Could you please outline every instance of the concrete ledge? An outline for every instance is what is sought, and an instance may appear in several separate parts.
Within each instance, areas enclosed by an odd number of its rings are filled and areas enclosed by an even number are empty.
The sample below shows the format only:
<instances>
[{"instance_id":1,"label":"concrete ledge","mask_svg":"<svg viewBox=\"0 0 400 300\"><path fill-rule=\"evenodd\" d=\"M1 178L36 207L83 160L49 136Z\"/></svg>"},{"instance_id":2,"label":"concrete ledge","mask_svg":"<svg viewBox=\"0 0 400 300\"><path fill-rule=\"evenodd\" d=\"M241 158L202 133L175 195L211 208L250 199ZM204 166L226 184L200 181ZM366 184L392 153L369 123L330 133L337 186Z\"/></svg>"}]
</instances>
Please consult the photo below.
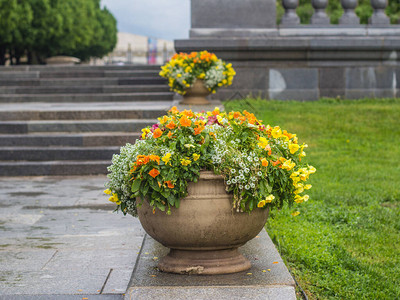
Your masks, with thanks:
<instances>
[{"instance_id":1,"label":"concrete ledge","mask_svg":"<svg viewBox=\"0 0 400 300\"><path fill-rule=\"evenodd\" d=\"M129 288L124 299L176 299L236 299L240 298L257 299L296 299L295 292L295 283L272 242L264 229L258 236L239 249L252 263L252 268L248 271L232 274L211 276L203 275L182 275L162 273L156 267L159 258L167 254L169 250L150 237L146 236L134 270Z\"/></svg>"}]
</instances>

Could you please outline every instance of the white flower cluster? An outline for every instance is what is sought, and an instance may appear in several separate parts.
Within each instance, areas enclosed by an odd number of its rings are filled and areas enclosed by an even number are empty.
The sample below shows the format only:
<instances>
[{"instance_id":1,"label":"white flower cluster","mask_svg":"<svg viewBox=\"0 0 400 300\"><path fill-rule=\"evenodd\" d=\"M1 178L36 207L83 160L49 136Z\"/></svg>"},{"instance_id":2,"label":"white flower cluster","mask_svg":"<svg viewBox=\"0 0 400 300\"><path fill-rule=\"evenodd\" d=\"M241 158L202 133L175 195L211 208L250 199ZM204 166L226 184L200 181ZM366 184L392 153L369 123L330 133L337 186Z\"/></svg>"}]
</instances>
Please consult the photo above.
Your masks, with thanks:
<instances>
[{"instance_id":1,"label":"white flower cluster","mask_svg":"<svg viewBox=\"0 0 400 300\"><path fill-rule=\"evenodd\" d=\"M184 72L186 71L182 68L184 67L177 67L171 72L171 76L174 77L179 84L184 87L187 87L188 82L190 82L194 80L194 77L192 73L190 72Z\"/></svg>"},{"instance_id":2,"label":"white flower cluster","mask_svg":"<svg viewBox=\"0 0 400 300\"><path fill-rule=\"evenodd\" d=\"M129 181L131 178L129 172L131 168L131 163L136 160L137 155L143 151L146 147L145 141L137 140L134 145L128 143L120 149L120 154L114 154L112 160L112 164L108 168L109 173L108 175L109 181L104 185L109 189L114 191L120 195L120 201L127 203L127 212L132 215L136 217L136 208L135 204L131 201L127 201L130 197L131 192L129 188L130 186Z\"/></svg>"},{"instance_id":3,"label":"white flower cluster","mask_svg":"<svg viewBox=\"0 0 400 300\"><path fill-rule=\"evenodd\" d=\"M222 82L227 77L224 73L225 68L224 67L222 61L218 61L217 64L217 66L208 70L205 75L205 84L207 88L212 88L218 85L218 83Z\"/></svg>"}]
</instances>

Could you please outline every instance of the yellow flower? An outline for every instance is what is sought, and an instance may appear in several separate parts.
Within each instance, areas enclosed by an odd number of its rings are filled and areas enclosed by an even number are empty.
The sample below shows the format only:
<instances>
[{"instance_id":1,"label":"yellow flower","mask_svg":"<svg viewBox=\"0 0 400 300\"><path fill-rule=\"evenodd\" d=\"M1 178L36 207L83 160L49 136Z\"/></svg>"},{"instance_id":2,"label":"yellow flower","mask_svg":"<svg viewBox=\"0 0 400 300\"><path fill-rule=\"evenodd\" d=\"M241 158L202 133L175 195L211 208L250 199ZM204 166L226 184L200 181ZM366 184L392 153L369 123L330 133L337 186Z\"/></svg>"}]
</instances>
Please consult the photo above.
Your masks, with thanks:
<instances>
[{"instance_id":1,"label":"yellow flower","mask_svg":"<svg viewBox=\"0 0 400 300\"><path fill-rule=\"evenodd\" d=\"M145 139L147 135L147 134L151 132L151 130L147 128L143 128L145 129L142 129L142 139Z\"/></svg>"},{"instance_id":2,"label":"yellow flower","mask_svg":"<svg viewBox=\"0 0 400 300\"><path fill-rule=\"evenodd\" d=\"M169 162L171 157L171 153L166 153L166 155L162 157L162 161L166 164L168 164L168 162Z\"/></svg>"},{"instance_id":3,"label":"yellow flower","mask_svg":"<svg viewBox=\"0 0 400 300\"><path fill-rule=\"evenodd\" d=\"M110 189L106 189L105 191L104 189L104 193L108 195L112 195L110 194L112 193Z\"/></svg>"},{"instance_id":4,"label":"yellow flower","mask_svg":"<svg viewBox=\"0 0 400 300\"><path fill-rule=\"evenodd\" d=\"M307 189L311 189L312 185L310 184L308 184L304 186L304 189L309 190Z\"/></svg>"},{"instance_id":5,"label":"yellow flower","mask_svg":"<svg viewBox=\"0 0 400 300\"><path fill-rule=\"evenodd\" d=\"M197 77L200 79L204 79L206 75L204 74L206 73L202 73Z\"/></svg>"},{"instance_id":6,"label":"yellow flower","mask_svg":"<svg viewBox=\"0 0 400 300\"><path fill-rule=\"evenodd\" d=\"M181 164L184 166L190 165L191 164L191 160L187 159L181 159Z\"/></svg>"},{"instance_id":7,"label":"yellow flower","mask_svg":"<svg viewBox=\"0 0 400 300\"><path fill-rule=\"evenodd\" d=\"M294 143L290 143L289 146L289 150L291 154L293 154L297 151L298 151L300 147L299 145Z\"/></svg>"},{"instance_id":8,"label":"yellow flower","mask_svg":"<svg viewBox=\"0 0 400 300\"><path fill-rule=\"evenodd\" d=\"M158 119L160 123L160 124L164 124L170 119L168 117L164 115L162 118L158 118Z\"/></svg>"},{"instance_id":9,"label":"yellow flower","mask_svg":"<svg viewBox=\"0 0 400 300\"><path fill-rule=\"evenodd\" d=\"M273 137L274 138L280 138L282 136L282 132L279 126L276 126L272 129L271 134Z\"/></svg>"},{"instance_id":10,"label":"yellow flower","mask_svg":"<svg viewBox=\"0 0 400 300\"><path fill-rule=\"evenodd\" d=\"M270 194L272 195L267 196L265 200L266 203L270 203L275 199L274 195Z\"/></svg>"},{"instance_id":11,"label":"yellow flower","mask_svg":"<svg viewBox=\"0 0 400 300\"><path fill-rule=\"evenodd\" d=\"M193 160L196 161L200 158L200 155L195 153L193 155Z\"/></svg>"},{"instance_id":12,"label":"yellow flower","mask_svg":"<svg viewBox=\"0 0 400 300\"><path fill-rule=\"evenodd\" d=\"M290 160L286 160L282 165L282 169L290 171L290 170L294 168L296 164L289 159Z\"/></svg>"},{"instance_id":13,"label":"yellow flower","mask_svg":"<svg viewBox=\"0 0 400 300\"><path fill-rule=\"evenodd\" d=\"M109 199L109 201L110 201L117 204L118 205L122 204L121 203L121 201L119 201L118 196L116 193L112 193L112 195Z\"/></svg>"},{"instance_id":14,"label":"yellow flower","mask_svg":"<svg viewBox=\"0 0 400 300\"><path fill-rule=\"evenodd\" d=\"M291 215L295 217L299 215L301 213L298 211L296 211L291 214Z\"/></svg>"},{"instance_id":15,"label":"yellow flower","mask_svg":"<svg viewBox=\"0 0 400 300\"><path fill-rule=\"evenodd\" d=\"M294 201L297 203L301 203L309 200L309 195L299 196L301 195L296 195Z\"/></svg>"},{"instance_id":16,"label":"yellow flower","mask_svg":"<svg viewBox=\"0 0 400 300\"><path fill-rule=\"evenodd\" d=\"M262 200L258 202L257 207L264 207L266 203L265 200Z\"/></svg>"},{"instance_id":17,"label":"yellow flower","mask_svg":"<svg viewBox=\"0 0 400 300\"><path fill-rule=\"evenodd\" d=\"M268 140L266 138L262 137L260 137L259 140L258 146L263 149L265 149L268 145Z\"/></svg>"},{"instance_id":18,"label":"yellow flower","mask_svg":"<svg viewBox=\"0 0 400 300\"><path fill-rule=\"evenodd\" d=\"M309 166L308 171L309 169L309 174L312 174L316 172L316 168L312 167L314 166Z\"/></svg>"}]
</instances>

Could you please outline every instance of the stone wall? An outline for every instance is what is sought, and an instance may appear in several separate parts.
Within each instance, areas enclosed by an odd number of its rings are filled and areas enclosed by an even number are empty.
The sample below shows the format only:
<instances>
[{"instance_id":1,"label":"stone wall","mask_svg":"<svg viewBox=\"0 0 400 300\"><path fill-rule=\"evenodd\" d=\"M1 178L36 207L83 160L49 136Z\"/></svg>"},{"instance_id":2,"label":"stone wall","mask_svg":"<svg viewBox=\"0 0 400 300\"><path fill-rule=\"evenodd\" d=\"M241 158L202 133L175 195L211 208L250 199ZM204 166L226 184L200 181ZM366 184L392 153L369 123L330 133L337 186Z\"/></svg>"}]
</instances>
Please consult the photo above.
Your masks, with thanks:
<instances>
[{"instance_id":1,"label":"stone wall","mask_svg":"<svg viewBox=\"0 0 400 300\"><path fill-rule=\"evenodd\" d=\"M207 15L207 25L197 20L193 21L193 14L197 15L200 10L198 6L205 0L192 0L192 26L189 40L175 40L176 52L185 52L207 50L232 63L237 72L233 85L217 93L216 97L223 99L234 97L251 95L271 99L315 100L321 97L359 98L364 97L395 97L400 94L400 25L388 25L385 14L374 24L364 25L356 24L353 17L352 24L344 24L349 21L345 17L342 25L331 25L319 10L318 18L314 17L314 24L300 25L293 18L297 17L287 9L286 18L282 19L284 23L277 26L273 23L258 23L249 11L247 15L249 22L248 26L241 26L241 20L231 26L224 21L217 20L212 23L212 18L217 18L217 14ZM263 12L268 20L275 19L275 10L270 7L271 3L275 4L274 0L247 0L252 3L248 9ZM207 8L210 12L218 10L212 5L221 6L230 1L230 9L237 9L238 13L243 13L243 8L238 0L226 1L210 1ZM328 0L318 0L324 3Z\"/></svg>"}]
</instances>

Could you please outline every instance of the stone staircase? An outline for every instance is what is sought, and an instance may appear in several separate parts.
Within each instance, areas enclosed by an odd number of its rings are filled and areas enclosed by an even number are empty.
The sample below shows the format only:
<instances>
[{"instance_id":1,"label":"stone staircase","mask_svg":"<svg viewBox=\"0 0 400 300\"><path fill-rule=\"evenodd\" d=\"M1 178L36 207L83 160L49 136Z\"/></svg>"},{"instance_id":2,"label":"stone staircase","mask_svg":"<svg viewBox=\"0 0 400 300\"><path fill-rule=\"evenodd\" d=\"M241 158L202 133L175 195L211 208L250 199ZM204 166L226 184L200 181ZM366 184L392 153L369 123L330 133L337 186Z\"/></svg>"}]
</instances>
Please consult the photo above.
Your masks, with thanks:
<instances>
[{"instance_id":1,"label":"stone staircase","mask_svg":"<svg viewBox=\"0 0 400 300\"><path fill-rule=\"evenodd\" d=\"M169 90L165 80L158 75L159 66L31 66L20 67L0 67L0 176L72 175L106 174L113 154L118 152L120 146L128 142L133 143L139 137L141 128L151 124L171 106L173 95Z\"/></svg>"}]
</instances>

